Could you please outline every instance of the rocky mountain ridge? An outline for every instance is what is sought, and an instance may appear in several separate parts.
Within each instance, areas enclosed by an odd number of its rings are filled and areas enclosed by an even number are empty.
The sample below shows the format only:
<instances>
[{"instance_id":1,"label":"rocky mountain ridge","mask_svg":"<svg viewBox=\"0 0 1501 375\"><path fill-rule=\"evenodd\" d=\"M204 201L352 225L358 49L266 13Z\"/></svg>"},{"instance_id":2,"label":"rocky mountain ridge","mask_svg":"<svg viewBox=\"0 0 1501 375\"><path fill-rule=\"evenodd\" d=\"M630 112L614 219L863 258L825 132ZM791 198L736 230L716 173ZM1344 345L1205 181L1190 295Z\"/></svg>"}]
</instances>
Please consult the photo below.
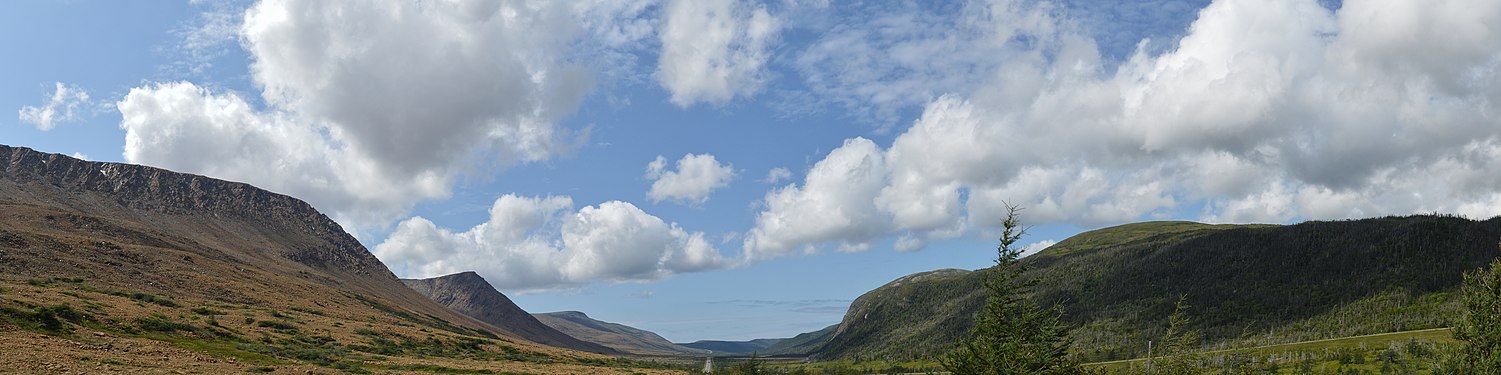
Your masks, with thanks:
<instances>
[{"instance_id":1,"label":"rocky mountain ridge","mask_svg":"<svg viewBox=\"0 0 1501 375\"><path fill-rule=\"evenodd\" d=\"M321 243L286 250L283 255L292 260L319 267L335 267L362 275L380 274L395 277L386 267L338 224L303 201L292 197L267 191L244 183L233 182L146 166L118 163L85 161L63 155L40 152L29 148L0 145L0 156L4 162L4 169L0 171L0 178L23 184L44 184L71 191L99 193L128 208L172 215L200 215L241 220L270 225L322 240ZM67 201L54 202L69 205Z\"/></svg>"}]
</instances>

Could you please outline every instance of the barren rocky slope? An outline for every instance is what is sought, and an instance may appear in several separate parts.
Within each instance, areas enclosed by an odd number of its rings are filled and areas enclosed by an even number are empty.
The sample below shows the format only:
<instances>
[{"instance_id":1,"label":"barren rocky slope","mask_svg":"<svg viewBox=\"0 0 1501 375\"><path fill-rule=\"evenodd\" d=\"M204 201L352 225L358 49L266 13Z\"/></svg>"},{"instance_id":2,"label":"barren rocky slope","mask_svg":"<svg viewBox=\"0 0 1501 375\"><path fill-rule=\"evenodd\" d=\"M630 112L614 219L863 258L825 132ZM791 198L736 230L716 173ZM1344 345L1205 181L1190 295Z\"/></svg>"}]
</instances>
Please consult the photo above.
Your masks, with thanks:
<instances>
[{"instance_id":1,"label":"barren rocky slope","mask_svg":"<svg viewBox=\"0 0 1501 375\"><path fill-rule=\"evenodd\" d=\"M615 353L616 351L601 345L580 340L565 334L540 322L530 314L520 308L480 276L472 271L426 279L405 279L401 281L419 293L453 310L500 328L516 336L547 345L599 353Z\"/></svg>"}]
</instances>

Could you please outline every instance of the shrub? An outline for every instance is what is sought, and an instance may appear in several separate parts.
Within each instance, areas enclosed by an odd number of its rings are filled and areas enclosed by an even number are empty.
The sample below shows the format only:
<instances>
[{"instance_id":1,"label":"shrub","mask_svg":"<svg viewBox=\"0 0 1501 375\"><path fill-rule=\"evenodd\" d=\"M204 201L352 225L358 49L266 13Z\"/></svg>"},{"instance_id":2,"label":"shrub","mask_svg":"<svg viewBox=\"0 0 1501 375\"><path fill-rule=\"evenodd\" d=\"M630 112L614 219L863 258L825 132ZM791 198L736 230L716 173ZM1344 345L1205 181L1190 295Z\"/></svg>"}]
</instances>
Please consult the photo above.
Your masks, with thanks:
<instances>
[{"instance_id":1,"label":"shrub","mask_svg":"<svg viewBox=\"0 0 1501 375\"><path fill-rule=\"evenodd\" d=\"M22 327L52 333L71 333L71 328L64 323L68 322L79 324L93 320L92 316L74 309L68 303L49 307L38 307L29 311L8 307L0 308L0 314L12 322Z\"/></svg>"},{"instance_id":2,"label":"shrub","mask_svg":"<svg viewBox=\"0 0 1501 375\"><path fill-rule=\"evenodd\" d=\"M158 314L154 314L150 316L135 319L136 326L142 330L152 332L171 333L179 331L190 332L197 332L198 328L188 324L172 321L169 317Z\"/></svg>"},{"instance_id":3,"label":"shrub","mask_svg":"<svg viewBox=\"0 0 1501 375\"><path fill-rule=\"evenodd\" d=\"M190 310L194 313L200 315L212 316L217 315L224 315L224 312L216 310L211 309L206 307L197 307Z\"/></svg>"},{"instance_id":4,"label":"shrub","mask_svg":"<svg viewBox=\"0 0 1501 375\"><path fill-rule=\"evenodd\" d=\"M138 292L128 294L128 298L139 301L156 304L161 306L174 308L180 306L176 303L166 298L150 294Z\"/></svg>"},{"instance_id":5,"label":"shrub","mask_svg":"<svg viewBox=\"0 0 1501 375\"><path fill-rule=\"evenodd\" d=\"M1438 372L1447 372L1456 369L1464 369L1472 374L1501 374L1501 312L1501 281L1501 259L1495 259L1487 268L1465 273L1462 291L1463 313L1451 331L1454 338L1459 341L1459 345L1453 356L1446 361L1446 365Z\"/></svg>"},{"instance_id":6,"label":"shrub","mask_svg":"<svg viewBox=\"0 0 1501 375\"><path fill-rule=\"evenodd\" d=\"M258 321L257 326L265 328L269 328L279 330L293 330L297 328L289 323L281 321Z\"/></svg>"}]
</instances>

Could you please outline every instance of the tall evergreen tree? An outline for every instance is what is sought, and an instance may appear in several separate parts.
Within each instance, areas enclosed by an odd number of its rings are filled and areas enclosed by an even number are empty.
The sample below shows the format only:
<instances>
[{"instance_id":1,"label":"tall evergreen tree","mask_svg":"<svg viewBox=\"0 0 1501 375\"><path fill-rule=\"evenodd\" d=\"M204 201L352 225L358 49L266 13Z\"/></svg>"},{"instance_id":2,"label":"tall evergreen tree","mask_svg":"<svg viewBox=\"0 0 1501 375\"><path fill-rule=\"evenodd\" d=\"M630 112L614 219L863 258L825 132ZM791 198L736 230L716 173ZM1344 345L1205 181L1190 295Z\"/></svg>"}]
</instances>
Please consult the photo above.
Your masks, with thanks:
<instances>
[{"instance_id":1,"label":"tall evergreen tree","mask_svg":"<svg viewBox=\"0 0 1501 375\"><path fill-rule=\"evenodd\" d=\"M1487 268L1465 273L1461 295L1463 302L1463 313L1452 329L1452 335L1460 343L1456 351L1439 372L1444 373L1460 373L1485 375L1501 374L1501 259L1495 259Z\"/></svg>"},{"instance_id":2,"label":"tall evergreen tree","mask_svg":"<svg viewBox=\"0 0 1501 375\"><path fill-rule=\"evenodd\" d=\"M1148 373L1153 374L1175 375L1182 374L1195 374L1201 358L1196 351L1199 341L1199 332L1189 329L1187 296L1182 294L1175 305L1174 311L1169 317L1169 325L1160 342L1161 348L1160 354L1154 358L1149 358L1150 367Z\"/></svg>"},{"instance_id":3,"label":"tall evergreen tree","mask_svg":"<svg viewBox=\"0 0 1501 375\"><path fill-rule=\"evenodd\" d=\"M990 295L983 309L976 317L976 324L969 336L952 352L941 361L946 370L956 374L1082 374L1082 368L1066 353L1070 345L1069 328L1060 319L1061 307L1043 308L1027 299L1036 281L1021 281L1020 276L1026 269L1019 261L1020 250L1014 247L1027 230L1020 224L1018 207L1006 204L1007 214L1002 223L1003 230L995 261L997 265L985 283Z\"/></svg>"}]
</instances>

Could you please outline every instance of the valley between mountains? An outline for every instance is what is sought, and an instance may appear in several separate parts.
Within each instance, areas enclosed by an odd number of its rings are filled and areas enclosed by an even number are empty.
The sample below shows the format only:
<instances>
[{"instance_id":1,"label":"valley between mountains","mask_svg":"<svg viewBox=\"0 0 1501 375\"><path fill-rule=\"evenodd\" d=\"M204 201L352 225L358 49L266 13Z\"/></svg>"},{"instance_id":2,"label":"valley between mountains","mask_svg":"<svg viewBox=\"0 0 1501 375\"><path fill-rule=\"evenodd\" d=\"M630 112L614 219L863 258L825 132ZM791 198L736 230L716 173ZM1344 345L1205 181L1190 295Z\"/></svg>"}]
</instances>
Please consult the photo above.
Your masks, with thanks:
<instances>
[{"instance_id":1,"label":"valley between mountains","mask_svg":"<svg viewBox=\"0 0 1501 375\"><path fill-rule=\"evenodd\" d=\"M719 371L754 369L771 373L913 372L929 370L968 333L987 296L981 284L996 269L929 271L899 278L855 298L840 324L788 338L673 343L649 331L591 318L585 311L525 312L475 272L404 281L329 218L302 201L243 184L137 165L91 162L19 147L0 146L0 353L0 371L26 373L436 373L700 373L706 357L717 357ZM1428 215L1279 225L1214 225L1186 222L1145 222L1087 231L1020 260L1029 270L1021 277L1036 284L1027 299L1059 308L1061 319L1072 328L1070 354L1095 371L1138 371L1135 360L1153 355L1149 343L1163 336L1177 300L1187 301L1188 328L1200 334L1193 350L1269 372L1422 370L1433 352L1453 342L1443 333L1459 314L1461 277L1497 258L1501 221ZM1401 352L1386 363L1385 349Z\"/></svg>"}]
</instances>

